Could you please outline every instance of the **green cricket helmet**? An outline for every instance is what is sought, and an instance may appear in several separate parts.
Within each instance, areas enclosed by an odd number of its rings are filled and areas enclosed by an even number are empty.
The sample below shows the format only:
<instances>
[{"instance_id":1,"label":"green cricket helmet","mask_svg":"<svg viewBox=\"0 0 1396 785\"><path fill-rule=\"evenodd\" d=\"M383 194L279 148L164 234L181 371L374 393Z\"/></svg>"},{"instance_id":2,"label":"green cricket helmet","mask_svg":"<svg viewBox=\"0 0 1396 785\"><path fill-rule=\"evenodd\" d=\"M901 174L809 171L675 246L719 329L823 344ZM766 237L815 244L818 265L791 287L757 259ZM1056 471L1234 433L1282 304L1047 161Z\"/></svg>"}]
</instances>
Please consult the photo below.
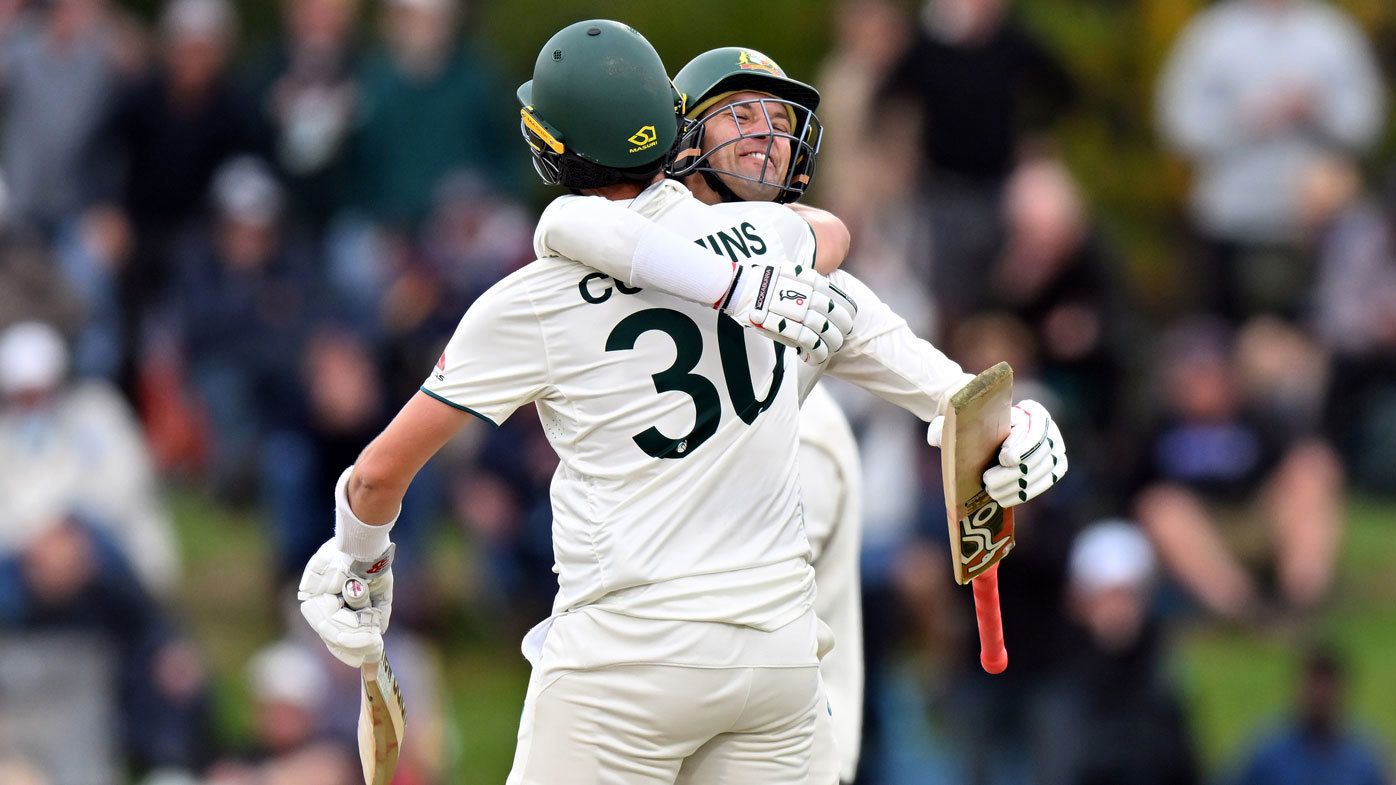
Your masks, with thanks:
<instances>
[{"instance_id":1,"label":"green cricket helmet","mask_svg":"<svg viewBox=\"0 0 1396 785\"><path fill-rule=\"evenodd\" d=\"M682 177L699 172L725 201L740 200L717 175L725 175L777 188L776 202L785 203L797 201L811 184L823 129L815 113L821 98L816 88L788 77L775 61L752 48L726 47L706 51L690 61L673 79L685 99L687 121L667 170L673 176ZM717 168L710 162L713 152L748 138L767 138L768 150L782 137L790 142L791 162L786 172L768 172L770 154L757 177ZM740 132L737 137L704 152L702 145L706 123L725 114L730 115ZM770 96L721 105L730 95L752 91ZM788 133L771 124L773 114L784 113L789 117ZM756 112L762 115L765 123L754 123L763 131L755 133L743 129L754 121Z\"/></svg>"},{"instance_id":2,"label":"green cricket helmet","mask_svg":"<svg viewBox=\"0 0 1396 785\"><path fill-rule=\"evenodd\" d=\"M656 51L644 37L627 25L609 20L588 20L565 27L550 38L538 55L531 80L521 85L516 93L521 104L521 131L532 152L535 169L546 183L574 188L592 188L652 178L663 166L677 136L682 113L681 99Z\"/></svg>"}]
</instances>

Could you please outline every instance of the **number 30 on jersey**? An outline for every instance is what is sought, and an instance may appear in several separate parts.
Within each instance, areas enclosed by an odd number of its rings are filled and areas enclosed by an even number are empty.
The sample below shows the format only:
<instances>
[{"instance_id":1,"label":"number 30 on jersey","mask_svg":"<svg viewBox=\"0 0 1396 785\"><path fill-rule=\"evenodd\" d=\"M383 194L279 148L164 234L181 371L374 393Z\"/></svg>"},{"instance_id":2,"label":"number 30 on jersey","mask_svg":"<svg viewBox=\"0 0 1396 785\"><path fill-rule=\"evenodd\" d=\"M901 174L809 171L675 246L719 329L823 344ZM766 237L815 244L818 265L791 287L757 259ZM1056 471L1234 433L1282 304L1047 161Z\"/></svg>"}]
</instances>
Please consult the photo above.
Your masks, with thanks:
<instances>
[{"instance_id":1,"label":"number 30 on jersey","mask_svg":"<svg viewBox=\"0 0 1396 785\"><path fill-rule=\"evenodd\" d=\"M631 314L619 322L607 337L605 351L633 350L640 336L649 331L663 332L675 343L676 354L673 365L651 376L658 393L681 392L692 398L696 412L695 423L690 433L677 437L668 437L652 426L632 437L641 450L654 458L679 459L691 454L717 431L721 415L721 403L716 385L706 377L693 373L702 356L703 332L692 318L678 311L664 308L651 308ZM744 329L726 314L718 317L718 347L727 392L740 419L749 426L774 402L785 373L784 346L771 342L776 357L769 390L763 398L756 399L746 350Z\"/></svg>"}]
</instances>

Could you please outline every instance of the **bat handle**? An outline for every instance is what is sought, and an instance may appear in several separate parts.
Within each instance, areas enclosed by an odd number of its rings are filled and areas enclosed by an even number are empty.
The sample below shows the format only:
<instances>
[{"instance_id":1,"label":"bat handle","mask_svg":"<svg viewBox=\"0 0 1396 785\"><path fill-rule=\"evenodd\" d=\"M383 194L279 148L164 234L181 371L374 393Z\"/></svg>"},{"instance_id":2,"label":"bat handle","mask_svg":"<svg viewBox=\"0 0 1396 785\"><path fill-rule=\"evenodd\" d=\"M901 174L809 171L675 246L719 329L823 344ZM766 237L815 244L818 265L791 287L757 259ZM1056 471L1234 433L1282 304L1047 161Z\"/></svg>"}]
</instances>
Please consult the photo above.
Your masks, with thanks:
<instances>
[{"instance_id":1,"label":"bat handle","mask_svg":"<svg viewBox=\"0 0 1396 785\"><path fill-rule=\"evenodd\" d=\"M341 594L347 607L354 610L360 610L370 605L370 598L366 583L355 577L350 577L345 582Z\"/></svg>"},{"instance_id":2,"label":"bat handle","mask_svg":"<svg viewBox=\"0 0 1396 785\"><path fill-rule=\"evenodd\" d=\"M998 674L1006 670L1008 659L1004 638L1003 625L1000 611L998 585L998 564L994 564L991 568L972 581L981 649L980 662L985 671L991 674Z\"/></svg>"}]
</instances>

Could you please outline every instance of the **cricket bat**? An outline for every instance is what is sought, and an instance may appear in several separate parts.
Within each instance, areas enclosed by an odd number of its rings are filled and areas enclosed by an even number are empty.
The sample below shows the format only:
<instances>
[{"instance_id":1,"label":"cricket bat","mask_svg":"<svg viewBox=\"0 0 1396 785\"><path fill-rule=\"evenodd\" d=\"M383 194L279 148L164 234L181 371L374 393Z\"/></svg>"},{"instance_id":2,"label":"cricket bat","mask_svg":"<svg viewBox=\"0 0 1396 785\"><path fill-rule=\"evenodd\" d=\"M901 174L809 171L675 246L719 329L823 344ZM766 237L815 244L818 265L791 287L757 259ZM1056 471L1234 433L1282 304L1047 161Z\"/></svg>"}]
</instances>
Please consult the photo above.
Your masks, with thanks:
<instances>
[{"instance_id":1,"label":"cricket bat","mask_svg":"<svg viewBox=\"0 0 1396 785\"><path fill-rule=\"evenodd\" d=\"M361 668L361 706L357 729L358 745L363 775L366 785L389 785L398 761L405 728L405 708L398 683L384 653L377 661L365 663ZM345 583L343 594L347 606L356 609L367 607L369 600L367 588L358 578L350 578Z\"/></svg>"},{"instance_id":2,"label":"cricket bat","mask_svg":"<svg viewBox=\"0 0 1396 785\"><path fill-rule=\"evenodd\" d=\"M999 447L1010 431L1013 372L1009 364L1001 362L977 376L953 396L945 414L941 451L942 471L954 576L958 584L972 583L981 648L981 666L990 674L999 674L1008 666L1000 611L997 576L998 562L1011 551L1014 543L1013 509L1002 508L987 494L982 481L983 473L997 462Z\"/></svg>"}]
</instances>

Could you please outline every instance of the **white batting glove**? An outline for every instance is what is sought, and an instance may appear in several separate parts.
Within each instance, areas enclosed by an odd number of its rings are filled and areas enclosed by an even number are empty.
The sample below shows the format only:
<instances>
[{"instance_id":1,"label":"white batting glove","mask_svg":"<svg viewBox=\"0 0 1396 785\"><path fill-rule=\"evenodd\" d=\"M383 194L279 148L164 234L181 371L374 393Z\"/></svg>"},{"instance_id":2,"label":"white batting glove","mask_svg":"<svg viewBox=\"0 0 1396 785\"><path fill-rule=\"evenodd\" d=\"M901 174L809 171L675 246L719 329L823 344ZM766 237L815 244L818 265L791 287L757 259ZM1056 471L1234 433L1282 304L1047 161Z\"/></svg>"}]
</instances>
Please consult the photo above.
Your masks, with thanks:
<instances>
[{"instance_id":1,"label":"white batting glove","mask_svg":"<svg viewBox=\"0 0 1396 785\"><path fill-rule=\"evenodd\" d=\"M359 667L380 657L383 651L383 635L389 627L393 589L393 579L391 569L392 545L380 558L370 562L358 560L340 550L334 538L324 544L310 560L303 574L298 593L302 614L335 657L351 667ZM345 584L352 576L364 582L369 594L368 606L358 609L349 607L342 595ZM369 570L376 566L378 571L370 575Z\"/></svg>"},{"instance_id":2,"label":"white batting glove","mask_svg":"<svg viewBox=\"0 0 1396 785\"><path fill-rule=\"evenodd\" d=\"M389 626L393 593L392 562L395 548L387 537L394 521L383 525L368 525L355 517L347 502L347 485L353 466L342 474L336 487L336 534L321 546L307 564L298 589L302 614L336 658L355 668L382 656L384 634ZM350 577L363 581L369 593L368 603L358 602L349 608L342 594Z\"/></svg>"},{"instance_id":3,"label":"white batting glove","mask_svg":"<svg viewBox=\"0 0 1396 785\"><path fill-rule=\"evenodd\" d=\"M719 308L778 342L794 348L803 360L817 364L825 363L831 354L841 349L847 336L851 334L857 304L828 280L810 267L786 261L780 264L751 263L739 268L728 296Z\"/></svg>"},{"instance_id":4,"label":"white batting glove","mask_svg":"<svg viewBox=\"0 0 1396 785\"><path fill-rule=\"evenodd\" d=\"M1010 432L999 449L999 464L984 471L983 482L987 493L1002 507L1011 507L1034 498L1057 483L1069 470L1064 441L1056 424L1044 407L1036 401L1026 400L1012 406L1010 417ZM944 417L936 417L930 424L927 435L928 441L934 447L941 447Z\"/></svg>"}]
</instances>

